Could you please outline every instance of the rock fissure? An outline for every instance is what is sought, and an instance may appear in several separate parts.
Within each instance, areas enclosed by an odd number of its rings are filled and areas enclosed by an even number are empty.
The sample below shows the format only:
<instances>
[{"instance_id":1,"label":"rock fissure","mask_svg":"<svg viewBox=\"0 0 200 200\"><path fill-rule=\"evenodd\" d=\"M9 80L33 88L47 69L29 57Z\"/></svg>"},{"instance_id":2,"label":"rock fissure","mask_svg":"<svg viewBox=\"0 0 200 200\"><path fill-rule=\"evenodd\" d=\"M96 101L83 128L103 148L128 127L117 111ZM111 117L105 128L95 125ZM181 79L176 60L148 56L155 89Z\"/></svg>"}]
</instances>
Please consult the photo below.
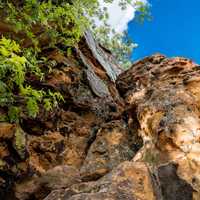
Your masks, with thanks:
<instances>
[{"instance_id":1,"label":"rock fissure","mask_svg":"<svg viewBox=\"0 0 200 200\"><path fill-rule=\"evenodd\" d=\"M104 200L200 200L200 162L199 158L200 146L200 91L199 66L188 59L180 58L167 58L159 53L134 63L131 69L124 71L114 62L111 54L95 42L88 31L83 39L69 57L54 50L48 50L49 62L56 64L51 72L46 78L46 82L39 87L51 87L63 94L65 101L59 110L47 114L41 111L35 120L25 119L21 122L21 127L0 121L0 198L8 200Z\"/></svg>"}]
</instances>

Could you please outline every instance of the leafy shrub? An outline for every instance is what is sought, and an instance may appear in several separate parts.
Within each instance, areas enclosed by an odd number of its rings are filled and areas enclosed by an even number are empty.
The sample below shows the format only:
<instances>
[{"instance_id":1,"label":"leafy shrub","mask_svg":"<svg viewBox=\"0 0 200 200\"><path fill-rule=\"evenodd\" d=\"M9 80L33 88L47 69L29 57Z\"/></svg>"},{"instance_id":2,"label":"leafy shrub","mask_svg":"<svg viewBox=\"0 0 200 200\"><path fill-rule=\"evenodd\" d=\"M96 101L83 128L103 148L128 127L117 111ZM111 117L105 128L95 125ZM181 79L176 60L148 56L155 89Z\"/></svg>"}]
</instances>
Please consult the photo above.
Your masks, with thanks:
<instances>
[{"instance_id":1,"label":"leafy shrub","mask_svg":"<svg viewBox=\"0 0 200 200\"><path fill-rule=\"evenodd\" d=\"M6 21L14 25L16 33L21 31L25 32L27 37L31 39L38 51L39 41L37 37L37 31L34 31L39 25L41 34L40 37L44 36L48 37L49 41L48 46L53 47L59 43L72 47L76 45L87 28L91 29L100 43L107 48L112 51L118 62L123 66L128 67L130 64L130 55L133 49L136 45L127 37L127 34L123 33L119 34L114 32L107 23L109 15L106 8L100 8L99 4L99 0L48 0L44 1L34 0L24 0L20 6L16 3L1 3L2 11L6 17ZM143 21L145 16L149 16L149 7L145 4L138 0L132 6L136 7L139 13L139 21ZM122 9L126 9L129 4L132 4L132 0L122 0L118 2ZM94 18L98 18L102 23L102 27L96 27ZM114 0L103 0L108 3L112 3ZM6 14L5 11L5 6L6 8Z\"/></svg>"},{"instance_id":2,"label":"leafy shrub","mask_svg":"<svg viewBox=\"0 0 200 200\"><path fill-rule=\"evenodd\" d=\"M133 49L137 47L138 45L134 43L128 35L126 31L122 32L123 33L118 33L110 27L107 22L109 17L109 15L106 8L103 8L103 10L99 10L98 15L102 23L101 22L102 25L96 27L94 24L93 29L92 29L96 39L100 44L111 51L113 55L121 66L125 69L129 68L131 65L131 55L133 51ZM122 10L127 8L128 5L134 6L137 11L137 15L135 17L138 22L142 23L146 17L149 21L151 19L150 6L142 1L139 0L134 2L134 4L132 4L133 0L123 0L119 1L119 6L120 6ZM112 0L108 2L113 2Z\"/></svg>"},{"instance_id":3,"label":"leafy shrub","mask_svg":"<svg viewBox=\"0 0 200 200\"><path fill-rule=\"evenodd\" d=\"M27 79L27 74L31 74L39 79L43 79L43 74L39 67L39 63L45 60L42 56L43 49L41 40L46 38L45 48L57 48L61 50L66 49L68 54L71 47L75 47L78 42L87 28L91 28L96 34L96 39L104 46L112 51L121 65L126 66L130 65L129 56L134 45L124 37L124 34L115 34L112 38L108 36L112 30L109 26L106 26L106 21L108 18L108 14L105 8L100 9L98 0L9 0L11 1L3 0L0 3L0 15L1 21L11 25L12 31L5 33L3 38L0 41L0 107L6 107L8 111L6 118L12 122L18 122L21 115L25 115L35 118L40 111L40 107L44 107L48 111L52 109L58 105L58 101L63 101L61 94L56 92L40 90L32 86ZM98 17L105 24L104 28L94 29L94 17ZM131 3L131 0L121 0L120 4L123 10L127 5ZM112 3L114 0L104 0L108 3ZM61 49L60 46L65 47Z\"/></svg>"},{"instance_id":4,"label":"leafy shrub","mask_svg":"<svg viewBox=\"0 0 200 200\"><path fill-rule=\"evenodd\" d=\"M125 69L129 68L131 65L131 59L130 59L133 49L137 47L137 45L133 43L131 39L128 36L126 32L121 33L117 33L113 31L112 36L113 37L108 37L108 36L112 31L109 29L111 28L106 26L97 27L94 33L95 36L97 41L103 46L112 52L113 55L121 66Z\"/></svg>"},{"instance_id":5,"label":"leafy shrub","mask_svg":"<svg viewBox=\"0 0 200 200\"><path fill-rule=\"evenodd\" d=\"M16 28L13 29L17 32L25 32L26 36L34 42L35 48L39 42L35 29L39 28L39 32L41 32L41 35L48 37L50 40L49 45L53 46L56 44L61 43L67 46L73 46L77 43L87 27L89 27L89 21L86 15L90 16L94 14L93 11L97 9L98 1L96 0L72 0L74 1L66 0L59 0L55 1L51 0L46 1L32 0L24 0L22 4L18 5L17 3L1 3L2 11L6 16L6 21L10 23ZM6 6L7 7L6 14L4 10Z\"/></svg>"},{"instance_id":6,"label":"leafy shrub","mask_svg":"<svg viewBox=\"0 0 200 200\"><path fill-rule=\"evenodd\" d=\"M37 63L38 62L30 50L26 49L25 53L21 50L19 45L14 41L7 39L3 37L0 41L0 106L8 108L8 118L10 122L15 122L19 121L20 115L25 114L30 117L36 117L39 112L39 104L43 105L46 110L49 111L59 103L57 102L63 99L60 93L48 91L39 90L35 89L28 84L26 80L26 72L31 73L42 80L43 76ZM28 59L31 57L31 60Z\"/></svg>"}]
</instances>

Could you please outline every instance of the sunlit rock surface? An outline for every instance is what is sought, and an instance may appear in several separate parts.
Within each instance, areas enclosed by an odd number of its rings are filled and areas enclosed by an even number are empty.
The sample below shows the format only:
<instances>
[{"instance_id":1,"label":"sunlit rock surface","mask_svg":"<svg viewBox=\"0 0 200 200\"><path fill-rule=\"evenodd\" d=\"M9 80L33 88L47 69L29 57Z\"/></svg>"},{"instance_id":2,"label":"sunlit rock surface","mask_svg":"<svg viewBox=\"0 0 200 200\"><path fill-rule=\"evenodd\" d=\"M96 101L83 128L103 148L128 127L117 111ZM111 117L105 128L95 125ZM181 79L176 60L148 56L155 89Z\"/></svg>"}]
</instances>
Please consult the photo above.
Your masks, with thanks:
<instances>
[{"instance_id":1,"label":"sunlit rock surface","mask_svg":"<svg viewBox=\"0 0 200 200\"><path fill-rule=\"evenodd\" d=\"M200 194L200 69L198 65L185 58L168 58L159 54L148 57L134 63L131 69L124 72L115 62L111 54L103 48L99 46L88 31L77 48L73 49L71 57L63 54L54 49L49 49L46 53L49 59L49 64L54 66L52 71L45 78L45 83L40 83L44 89L52 88L63 93L65 101L58 110L48 114L42 111L36 119L25 119L18 125L0 122L0 199L11 200L146 200L200 200ZM3 108L0 113L4 113Z\"/></svg>"},{"instance_id":2,"label":"sunlit rock surface","mask_svg":"<svg viewBox=\"0 0 200 200\"><path fill-rule=\"evenodd\" d=\"M117 85L128 106L134 106L138 121L140 125L139 131L144 143L144 145L133 159L134 162L141 161L149 164L151 168L152 173L155 173L161 185L162 199L200 199L200 173L199 169L200 163L199 157L200 149L200 111L199 113L200 106L199 102L200 98L200 70L199 66L191 61L184 58L172 58L170 59L158 54L147 58L134 64L132 68L121 75L117 81ZM166 181L173 182L166 185ZM170 165L174 165L172 167L164 167ZM173 184L179 184L175 186L172 187ZM176 176L177 181L173 180ZM162 188L162 181L164 185Z\"/></svg>"}]
</instances>

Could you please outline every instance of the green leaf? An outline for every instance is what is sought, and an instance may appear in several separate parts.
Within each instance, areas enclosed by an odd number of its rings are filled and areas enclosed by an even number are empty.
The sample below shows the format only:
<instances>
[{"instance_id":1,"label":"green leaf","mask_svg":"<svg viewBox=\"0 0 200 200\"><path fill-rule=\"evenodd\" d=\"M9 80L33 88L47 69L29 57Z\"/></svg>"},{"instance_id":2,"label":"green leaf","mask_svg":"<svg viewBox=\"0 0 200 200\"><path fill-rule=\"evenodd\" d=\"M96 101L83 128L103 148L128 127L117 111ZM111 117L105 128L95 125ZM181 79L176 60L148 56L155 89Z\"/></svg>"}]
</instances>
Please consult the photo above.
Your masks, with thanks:
<instances>
[{"instance_id":1,"label":"green leaf","mask_svg":"<svg viewBox=\"0 0 200 200\"><path fill-rule=\"evenodd\" d=\"M39 112L39 108L37 102L38 101L34 98L30 98L30 96L27 101L27 107L26 105L27 109L28 115L33 118L35 118Z\"/></svg>"}]
</instances>

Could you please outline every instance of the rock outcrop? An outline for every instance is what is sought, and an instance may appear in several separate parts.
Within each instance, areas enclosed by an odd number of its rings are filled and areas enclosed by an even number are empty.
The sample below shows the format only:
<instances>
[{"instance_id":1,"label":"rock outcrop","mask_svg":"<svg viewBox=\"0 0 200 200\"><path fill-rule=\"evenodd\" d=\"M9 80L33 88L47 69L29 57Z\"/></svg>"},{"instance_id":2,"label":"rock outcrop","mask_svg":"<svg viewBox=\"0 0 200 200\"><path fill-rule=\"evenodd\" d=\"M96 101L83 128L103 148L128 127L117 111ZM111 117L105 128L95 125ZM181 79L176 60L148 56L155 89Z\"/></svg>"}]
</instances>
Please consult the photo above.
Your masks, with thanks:
<instances>
[{"instance_id":1,"label":"rock outcrop","mask_svg":"<svg viewBox=\"0 0 200 200\"><path fill-rule=\"evenodd\" d=\"M164 199L173 199L172 195L174 192L178 197L174 199L200 199L199 174L199 160L198 156L200 148L199 139L200 134L199 130L200 126L199 99L200 69L198 65L189 60L182 58L175 58L169 59L160 55L156 55L135 63L132 69L121 75L118 80L118 87L121 94L124 98L127 104L131 106L136 106L136 112L140 127L140 134L143 139L144 144L142 148L133 159L134 162L141 161L151 163L152 170L156 172L158 178L161 182L161 190ZM170 176L168 187L166 185L166 180L162 179L166 176ZM176 182L179 186L172 187ZM161 172L164 168L168 172ZM177 180L174 180L175 176Z\"/></svg>"},{"instance_id":2,"label":"rock outcrop","mask_svg":"<svg viewBox=\"0 0 200 200\"><path fill-rule=\"evenodd\" d=\"M139 147L136 141L143 142L137 137L133 137L135 130L129 129L128 125L124 120L124 110L125 106L124 101L120 96L115 84L115 80L122 70L115 62L111 54L96 43L91 34L87 32L77 48L73 49L72 54L68 56L54 49L49 49L44 52L49 59L49 64L53 70L45 77L45 82L38 83L31 80L33 84L39 84L44 89L51 89L61 92L65 100L58 110L48 113L41 110L36 119L24 118L20 125L0 122L0 199L21 199L44 199L51 191L65 188L83 181L95 181L108 173L122 162L132 159Z\"/></svg>"},{"instance_id":3,"label":"rock outcrop","mask_svg":"<svg viewBox=\"0 0 200 200\"><path fill-rule=\"evenodd\" d=\"M49 65L53 66L52 72L48 74L44 82L39 84L45 89L51 88L61 92L65 100L60 109L48 114L42 111L35 120L24 118L20 125L0 122L0 199L13 200L98 200L102 199L109 200L200 200L200 194L200 67L188 59L182 58L167 58L159 53L134 63L131 69L124 72L115 62L111 54L97 44L89 32L87 32L77 48L73 49L72 55L68 56L52 49L45 52L49 59Z\"/></svg>"}]
</instances>

